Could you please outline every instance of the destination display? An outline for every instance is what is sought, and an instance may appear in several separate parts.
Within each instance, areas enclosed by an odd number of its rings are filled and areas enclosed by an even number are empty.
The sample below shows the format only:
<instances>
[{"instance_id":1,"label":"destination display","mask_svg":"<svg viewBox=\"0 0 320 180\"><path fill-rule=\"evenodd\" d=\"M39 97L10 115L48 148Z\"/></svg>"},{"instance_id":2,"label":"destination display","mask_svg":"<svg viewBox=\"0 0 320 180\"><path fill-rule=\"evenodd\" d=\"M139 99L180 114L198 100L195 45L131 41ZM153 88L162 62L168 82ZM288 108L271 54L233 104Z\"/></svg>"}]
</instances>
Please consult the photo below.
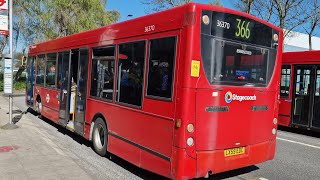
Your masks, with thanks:
<instances>
[{"instance_id":1,"label":"destination display","mask_svg":"<svg viewBox=\"0 0 320 180\"><path fill-rule=\"evenodd\" d=\"M233 40L245 42L253 44L257 44L263 46L272 47L273 41L273 29L259 22L255 21L251 19L236 15L218 12L207 11L203 11L202 33L205 34L223 38ZM210 22L206 24L204 19L208 18Z\"/></svg>"}]
</instances>

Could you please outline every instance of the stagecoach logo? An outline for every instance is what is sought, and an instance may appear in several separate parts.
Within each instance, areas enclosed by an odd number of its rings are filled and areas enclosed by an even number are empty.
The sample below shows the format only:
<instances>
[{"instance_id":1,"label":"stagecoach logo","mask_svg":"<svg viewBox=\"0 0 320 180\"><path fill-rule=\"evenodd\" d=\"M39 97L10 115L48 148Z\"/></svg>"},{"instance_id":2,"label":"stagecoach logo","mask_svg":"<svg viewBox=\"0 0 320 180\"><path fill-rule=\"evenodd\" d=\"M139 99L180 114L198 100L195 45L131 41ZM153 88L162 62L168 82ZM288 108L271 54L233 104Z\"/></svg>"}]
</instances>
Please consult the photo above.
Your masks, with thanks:
<instances>
[{"instance_id":1,"label":"stagecoach logo","mask_svg":"<svg viewBox=\"0 0 320 180\"><path fill-rule=\"evenodd\" d=\"M226 103L231 103L233 101L241 101L239 102L246 101L256 101L256 95L250 96L240 96L229 91L229 93L228 91L225 95L225 99Z\"/></svg>"}]
</instances>

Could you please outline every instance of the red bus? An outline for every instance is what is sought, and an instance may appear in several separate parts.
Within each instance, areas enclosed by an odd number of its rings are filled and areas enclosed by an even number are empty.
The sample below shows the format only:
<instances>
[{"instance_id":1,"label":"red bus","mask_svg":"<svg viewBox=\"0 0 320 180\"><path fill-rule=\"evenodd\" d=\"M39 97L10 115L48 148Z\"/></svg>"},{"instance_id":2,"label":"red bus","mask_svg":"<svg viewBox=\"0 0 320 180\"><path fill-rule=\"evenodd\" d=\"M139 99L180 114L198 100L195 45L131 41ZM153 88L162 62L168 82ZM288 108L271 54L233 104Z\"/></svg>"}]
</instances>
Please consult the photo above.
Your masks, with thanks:
<instances>
[{"instance_id":1,"label":"red bus","mask_svg":"<svg viewBox=\"0 0 320 180\"><path fill-rule=\"evenodd\" d=\"M288 126L305 129L319 131L320 129L320 82L320 51L306 51L304 52L289 52L283 53L283 61L281 77L281 89L280 93L281 97L280 101L281 101L279 109L279 124L284 126Z\"/></svg>"},{"instance_id":2,"label":"red bus","mask_svg":"<svg viewBox=\"0 0 320 180\"><path fill-rule=\"evenodd\" d=\"M102 156L108 151L142 168L172 179L185 179L208 176L213 173L218 173L263 162L274 158L276 142L279 88L282 51L282 30L253 16L232 10L214 6L191 3L183 6L89 31L29 46L27 104L44 116L91 141L96 152Z\"/></svg>"}]
</instances>

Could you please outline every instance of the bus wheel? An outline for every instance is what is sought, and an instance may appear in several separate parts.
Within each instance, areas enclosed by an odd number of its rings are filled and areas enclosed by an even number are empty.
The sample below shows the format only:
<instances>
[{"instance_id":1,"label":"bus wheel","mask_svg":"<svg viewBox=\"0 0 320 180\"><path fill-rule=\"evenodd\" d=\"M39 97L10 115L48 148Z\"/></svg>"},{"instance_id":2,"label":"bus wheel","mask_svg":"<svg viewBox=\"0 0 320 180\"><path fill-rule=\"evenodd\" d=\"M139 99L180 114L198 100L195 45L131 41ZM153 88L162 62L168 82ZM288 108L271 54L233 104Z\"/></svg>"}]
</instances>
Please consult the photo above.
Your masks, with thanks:
<instances>
[{"instance_id":1,"label":"bus wheel","mask_svg":"<svg viewBox=\"0 0 320 180\"><path fill-rule=\"evenodd\" d=\"M107 136L107 128L105 123L103 119L99 117L95 121L93 129L93 137L92 142L93 140L93 146L96 152L101 156L105 156L107 152L107 145L108 141Z\"/></svg>"},{"instance_id":2,"label":"bus wheel","mask_svg":"<svg viewBox=\"0 0 320 180\"><path fill-rule=\"evenodd\" d=\"M41 117L42 107L41 99L39 95L38 94L36 101L36 112L39 114L37 115Z\"/></svg>"},{"instance_id":3,"label":"bus wheel","mask_svg":"<svg viewBox=\"0 0 320 180\"><path fill-rule=\"evenodd\" d=\"M42 103L41 102L37 102L37 111L40 115L42 111Z\"/></svg>"}]
</instances>

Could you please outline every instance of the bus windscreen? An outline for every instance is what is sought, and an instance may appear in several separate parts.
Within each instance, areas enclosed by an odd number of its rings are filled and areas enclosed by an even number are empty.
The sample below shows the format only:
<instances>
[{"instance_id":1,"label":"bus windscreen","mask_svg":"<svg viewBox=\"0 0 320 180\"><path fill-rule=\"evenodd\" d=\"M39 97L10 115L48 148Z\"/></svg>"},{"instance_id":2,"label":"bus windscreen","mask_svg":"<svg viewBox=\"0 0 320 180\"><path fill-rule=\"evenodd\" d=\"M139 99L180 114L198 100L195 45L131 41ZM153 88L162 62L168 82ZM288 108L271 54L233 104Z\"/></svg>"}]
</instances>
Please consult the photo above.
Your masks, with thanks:
<instances>
[{"instance_id":1,"label":"bus windscreen","mask_svg":"<svg viewBox=\"0 0 320 180\"><path fill-rule=\"evenodd\" d=\"M279 34L270 27L259 22L256 22L250 19L235 15L217 12L203 11L201 31L201 51L204 70L208 80L212 84L229 85L244 86L242 85L263 87L267 86L272 76L276 59L277 49L277 40L275 37Z\"/></svg>"}]
</instances>

